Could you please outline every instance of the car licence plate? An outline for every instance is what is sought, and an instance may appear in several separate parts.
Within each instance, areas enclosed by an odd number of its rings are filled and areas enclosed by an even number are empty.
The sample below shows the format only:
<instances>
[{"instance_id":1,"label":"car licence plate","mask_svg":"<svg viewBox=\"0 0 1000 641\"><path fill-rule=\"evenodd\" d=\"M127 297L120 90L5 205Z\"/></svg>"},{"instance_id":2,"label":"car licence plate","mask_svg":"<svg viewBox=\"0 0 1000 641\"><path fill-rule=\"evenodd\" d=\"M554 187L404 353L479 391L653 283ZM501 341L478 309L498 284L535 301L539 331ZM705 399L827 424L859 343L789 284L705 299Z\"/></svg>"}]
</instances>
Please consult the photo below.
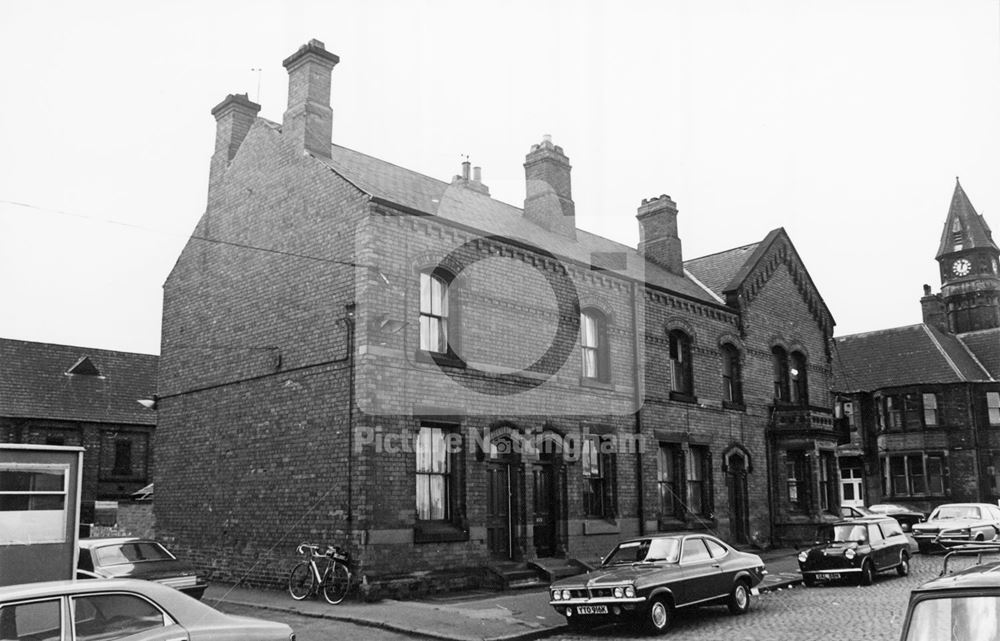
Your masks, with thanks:
<instances>
[{"instance_id":1,"label":"car licence plate","mask_svg":"<svg viewBox=\"0 0 1000 641\"><path fill-rule=\"evenodd\" d=\"M598 614L607 614L608 612L607 606L603 605L597 606L577 606L577 614L581 615Z\"/></svg>"},{"instance_id":2,"label":"car licence plate","mask_svg":"<svg viewBox=\"0 0 1000 641\"><path fill-rule=\"evenodd\" d=\"M815 576L819 579L824 580L836 580L841 578L841 573L819 573Z\"/></svg>"}]
</instances>

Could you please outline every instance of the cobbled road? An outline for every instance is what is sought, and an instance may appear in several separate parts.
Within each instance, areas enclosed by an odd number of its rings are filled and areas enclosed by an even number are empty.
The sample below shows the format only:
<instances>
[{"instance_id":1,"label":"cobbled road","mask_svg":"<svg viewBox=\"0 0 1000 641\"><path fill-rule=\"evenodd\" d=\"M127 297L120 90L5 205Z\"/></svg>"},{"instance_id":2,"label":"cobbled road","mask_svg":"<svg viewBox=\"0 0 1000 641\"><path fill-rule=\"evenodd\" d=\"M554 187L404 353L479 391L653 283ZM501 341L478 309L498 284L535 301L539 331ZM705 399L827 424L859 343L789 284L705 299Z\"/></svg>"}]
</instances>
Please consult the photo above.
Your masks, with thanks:
<instances>
[{"instance_id":1,"label":"cobbled road","mask_svg":"<svg viewBox=\"0 0 1000 641\"><path fill-rule=\"evenodd\" d=\"M942 556L913 555L909 577L900 577L893 571L879 574L873 586L863 587L837 583L808 588L800 586L755 597L750 611L742 616L731 616L725 607L706 607L687 612L678 612L673 625L663 638L690 641L899 641L910 590L937 576L941 568ZM551 638L564 640L591 639L650 639L646 634L631 627L607 626L586 632L556 635Z\"/></svg>"}]
</instances>

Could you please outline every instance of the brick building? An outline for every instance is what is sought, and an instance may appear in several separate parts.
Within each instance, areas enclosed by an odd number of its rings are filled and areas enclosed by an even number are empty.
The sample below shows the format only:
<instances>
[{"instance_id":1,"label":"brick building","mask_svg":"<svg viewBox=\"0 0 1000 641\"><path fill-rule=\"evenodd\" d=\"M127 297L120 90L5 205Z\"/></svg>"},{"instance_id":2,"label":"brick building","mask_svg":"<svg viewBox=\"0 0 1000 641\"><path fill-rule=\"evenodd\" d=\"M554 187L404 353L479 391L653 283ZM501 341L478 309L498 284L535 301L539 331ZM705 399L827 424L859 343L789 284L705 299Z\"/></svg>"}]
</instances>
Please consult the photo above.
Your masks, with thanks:
<instances>
[{"instance_id":1,"label":"brick building","mask_svg":"<svg viewBox=\"0 0 1000 641\"><path fill-rule=\"evenodd\" d=\"M834 342L835 390L856 439L863 443L864 455L858 459L857 491L865 502L902 502L926 511L941 503L959 501L1000 501L1000 269L997 264L1000 254L984 218L975 211L961 185L956 183L936 258L940 266L941 292L934 295L926 284L921 302L924 320L921 324L841 337Z\"/></svg>"},{"instance_id":2,"label":"brick building","mask_svg":"<svg viewBox=\"0 0 1000 641\"><path fill-rule=\"evenodd\" d=\"M81 497L83 522L92 522L95 501L129 501L132 494L153 481L153 438L157 414L142 406L137 400L153 399L156 389L157 356L0 338L0 362L4 363L4 372L0 377L0 442L11 443L80 446L84 448L84 464Z\"/></svg>"},{"instance_id":3,"label":"brick building","mask_svg":"<svg viewBox=\"0 0 1000 641\"><path fill-rule=\"evenodd\" d=\"M288 107L281 124L257 117L260 107L242 95L230 95L211 111L218 122L207 208L165 284L160 372L156 515L159 534L227 577L278 583L299 540L344 542L367 577L451 567L494 567L566 556L592 559L625 535L686 528L710 529L737 543L764 543L798 536L835 508L832 458L836 445L828 387L833 320L784 229L773 230L760 242L695 260L683 261L676 203L666 195L644 200L638 208L639 246L633 249L576 228L569 157L546 136L525 157L526 197L521 208L492 199L479 169L466 164L447 183L334 144L330 84L338 57L313 40L283 62L289 73Z\"/></svg>"}]
</instances>

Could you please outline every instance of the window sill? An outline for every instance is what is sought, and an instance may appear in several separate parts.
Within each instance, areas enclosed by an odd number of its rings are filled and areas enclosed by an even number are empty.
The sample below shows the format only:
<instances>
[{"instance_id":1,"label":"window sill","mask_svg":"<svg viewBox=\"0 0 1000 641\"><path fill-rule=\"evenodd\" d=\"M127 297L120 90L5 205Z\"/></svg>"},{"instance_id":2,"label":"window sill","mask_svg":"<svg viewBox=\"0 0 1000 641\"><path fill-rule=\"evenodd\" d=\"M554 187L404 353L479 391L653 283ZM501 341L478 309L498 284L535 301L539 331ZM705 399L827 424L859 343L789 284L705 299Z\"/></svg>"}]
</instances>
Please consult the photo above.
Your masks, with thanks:
<instances>
[{"instance_id":1,"label":"window sill","mask_svg":"<svg viewBox=\"0 0 1000 641\"><path fill-rule=\"evenodd\" d=\"M599 379L580 377L580 386L611 391L614 390L614 386L611 382L602 381Z\"/></svg>"},{"instance_id":2,"label":"window sill","mask_svg":"<svg viewBox=\"0 0 1000 641\"><path fill-rule=\"evenodd\" d=\"M746 405L741 402L725 401L725 399L722 403L722 407L725 409L744 412L746 411Z\"/></svg>"},{"instance_id":3,"label":"window sill","mask_svg":"<svg viewBox=\"0 0 1000 641\"><path fill-rule=\"evenodd\" d=\"M453 523L441 521L418 521L414 528L414 543L427 543L458 542L470 540L468 530L460 527Z\"/></svg>"},{"instance_id":4,"label":"window sill","mask_svg":"<svg viewBox=\"0 0 1000 641\"><path fill-rule=\"evenodd\" d=\"M693 395L682 392L676 391L670 391L669 396L670 400L680 402L695 404L698 402L697 397Z\"/></svg>"},{"instance_id":5,"label":"window sill","mask_svg":"<svg viewBox=\"0 0 1000 641\"><path fill-rule=\"evenodd\" d=\"M453 353L444 353L432 352L425 350L417 350L415 354L415 360L420 363L435 364L441 367L448 367L465 369L467 365L463 360Z\"/></svg>"}]
</instances>

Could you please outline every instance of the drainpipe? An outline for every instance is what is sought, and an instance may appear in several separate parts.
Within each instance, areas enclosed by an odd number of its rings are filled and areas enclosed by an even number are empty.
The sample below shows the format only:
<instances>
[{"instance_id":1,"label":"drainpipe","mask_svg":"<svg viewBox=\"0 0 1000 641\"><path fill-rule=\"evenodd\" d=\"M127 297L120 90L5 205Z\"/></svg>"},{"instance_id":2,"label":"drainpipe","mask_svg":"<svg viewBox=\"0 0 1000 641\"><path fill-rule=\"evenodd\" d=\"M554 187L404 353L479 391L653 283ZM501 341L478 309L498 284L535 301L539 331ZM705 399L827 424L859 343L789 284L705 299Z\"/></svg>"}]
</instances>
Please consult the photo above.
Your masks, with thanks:
<instances>
[{"instance_id":1,"label":"drainpipe","mask_svg":"<svg viewBox=\"0 0 1000 641\"><path fill-rule=\"evenodd\" d=\"M644 304L644 299L637 304L636 292L639 287L639 283L633 283L631 290L631 299L632 307L631 311L632 323L633 357L633 390L635 411L634 416L634 427L636 438L636 459L637 511L639 519L639 535L646 535L644 505L644 484L642 458L643 433L641 412L643 405L645 390L641 388L644 378L640 376L644 364L640 361L642 353L640 340L644 341L644 335L640 338L639 334L638 311L638 304Z\"/></svg>"},{"instance_id":2,"label":"drainpipe","mask_svg":"<svg viewBox=\"0 0 1000 641\"><path fill-rule=\"evenodd\" d=\"M348 358L347 358L349 377L348 404L347 409L348 444L347 471L347 495L346 518L349 525L349 535L353 535L353 483L354 435L353 410L355 391L355 363L354 354L355 302L345 304L345 315L344 320L346 327Z\"/></svg>"}]
</instances>

